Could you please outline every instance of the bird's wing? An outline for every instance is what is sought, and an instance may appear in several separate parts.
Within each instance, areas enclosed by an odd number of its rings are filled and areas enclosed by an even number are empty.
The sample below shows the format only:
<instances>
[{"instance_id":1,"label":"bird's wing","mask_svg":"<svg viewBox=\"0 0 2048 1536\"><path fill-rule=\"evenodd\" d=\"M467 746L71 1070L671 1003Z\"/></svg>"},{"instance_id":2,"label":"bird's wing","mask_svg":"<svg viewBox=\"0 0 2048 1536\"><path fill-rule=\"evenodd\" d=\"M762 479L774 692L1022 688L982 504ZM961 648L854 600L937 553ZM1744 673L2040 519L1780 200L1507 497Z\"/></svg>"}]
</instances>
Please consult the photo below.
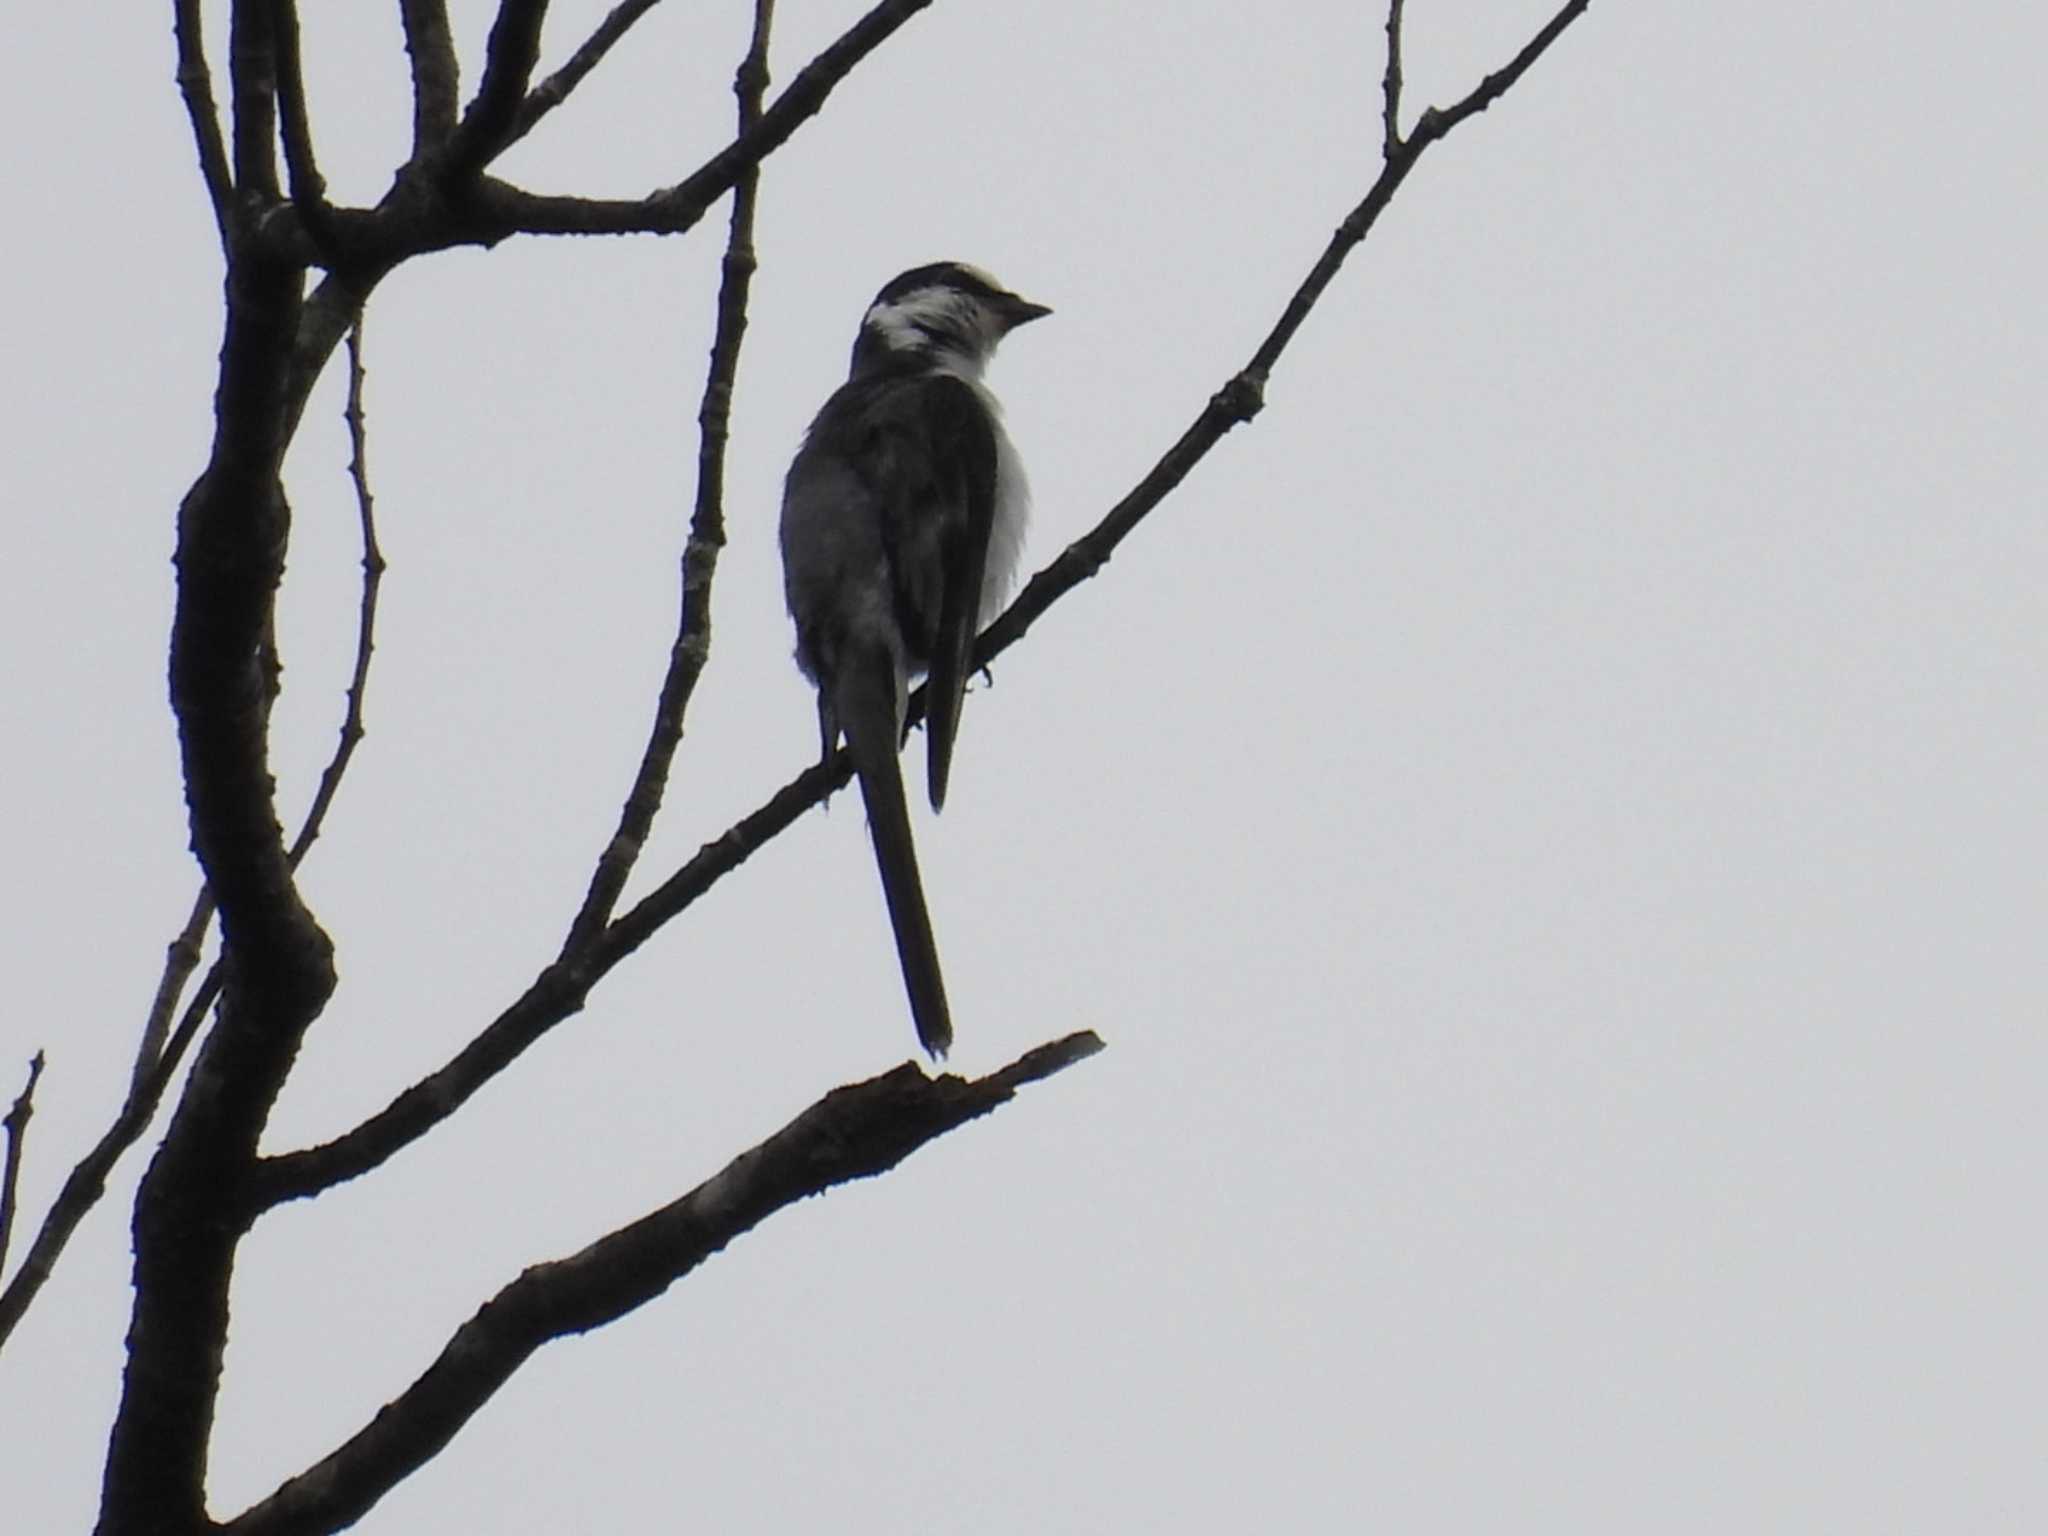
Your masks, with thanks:
<instances>
[{"instance_id":1,"label":"bird's wing","mask_svg":"<svg viewBox=\"0 0 2048 1536\"><path fill-rule=\"evenodd\" d=\"M972 385L954 375L940 374L924 382L924 416L931 424L931 452L940 499L947 510L941 524L939 551L942 573L939 619L931 650L927 689L928 791L933 809L942 809L976 634L996 501L998 457L996 430L986 406Z\"/></svg>"}]
</instances>

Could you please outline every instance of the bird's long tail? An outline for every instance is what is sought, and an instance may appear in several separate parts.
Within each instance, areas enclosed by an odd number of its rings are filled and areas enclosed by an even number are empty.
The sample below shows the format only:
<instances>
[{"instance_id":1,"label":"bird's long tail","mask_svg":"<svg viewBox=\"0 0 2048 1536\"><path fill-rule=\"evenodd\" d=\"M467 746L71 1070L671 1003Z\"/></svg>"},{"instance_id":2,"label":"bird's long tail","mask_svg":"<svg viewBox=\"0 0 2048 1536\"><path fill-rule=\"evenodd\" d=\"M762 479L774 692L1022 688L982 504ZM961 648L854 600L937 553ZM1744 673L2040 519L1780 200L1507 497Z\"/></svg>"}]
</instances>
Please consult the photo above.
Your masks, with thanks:
<instances>
[{"instance_id":1,"label":"bird's long tail","mask_svg":"<svg viewBox=\"0 0 2048 1536\"><path fill-rule=\"evenodd\" d=\"M883 888L895 935L903 975L920 1043L935 1058L942 1058L951 1046L953 1032L932 927L921 884L899 757L900 741L893 667L884 655L843 668L834 689L834 706L859 778Z\"/></svg>"}]
</instances>

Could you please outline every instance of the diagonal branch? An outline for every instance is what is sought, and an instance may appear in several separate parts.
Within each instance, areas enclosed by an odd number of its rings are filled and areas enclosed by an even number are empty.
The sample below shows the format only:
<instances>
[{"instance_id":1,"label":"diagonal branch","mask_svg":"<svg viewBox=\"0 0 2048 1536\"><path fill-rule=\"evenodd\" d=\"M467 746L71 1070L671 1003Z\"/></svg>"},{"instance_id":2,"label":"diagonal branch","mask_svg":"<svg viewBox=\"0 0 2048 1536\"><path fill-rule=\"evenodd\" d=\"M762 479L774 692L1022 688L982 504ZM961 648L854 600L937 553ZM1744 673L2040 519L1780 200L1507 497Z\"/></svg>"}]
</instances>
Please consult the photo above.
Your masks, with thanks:
<instances>
[{"instance_id":1,"label":"diagonal branch","mask_svg":"<svg viewBox=\"0 0 2048 1536\"><path fill-rule=\"evenodd\" d=\"M33 1113L34 1094L45 1065L45 1055L39 1048L30 1059L26 1084L6 1115L0 1118L0 1129L5 1139L4 1157L0 1157L0 1275L4 1275L17 1201L19 1172L28 1123Z\"/></svg>"},{"instance_id":2,"label":"diagonal branch","mask_svg":"<svg viewBox=\"0 0 2048 1536\"><path fill-rule=\"evenodd\" d=\"M209 890L201 887L183 928L168 946L164 970L147 1016L131 1071L130 1100L139 1093L162 1054L170 1028L170 1020L187 983L203 957L203 947L215 908Z\"/></svg>"},{"instance_id":3,"label":"diagonal branch","mask_svg":"<svg viewBox=\"0 0 2048 1536\"><path fill-rule=\"evenodd\" d=\"M586 951L546 967L527 990L441 1068L398 1094L388 1106L334 1140L315 1147L260 1159L249 1182L249 1198L256 1211L312 1195L373 1170L458 1111L478 1091L552 1029L582 1009L592 988L672 917L850 777L850 762L842 751L826 764L812 764L756 811L724 833L631 910L611 923Z\"/></svg>"},{"instance_id":4,"label":"diagonal branch","mask_svg":"<svg viewBox=\"0 0 2048 1536\"><path fill-rule=\"evenodd\" d=\"M226 238L233 191L221 121L213 95L202 30L199 0L174 0L173 19L177 58L176 78L192 129L202 176L222 239Z\"/></svg>"},{"instance_id":5,"label":"diagonal branch","mask_svg":"<svg viewBox=\"0 0 2048 1536\"><path fill-rule=\"evenodd\" d=\"M400 12L411 74L413 98L413 155L416 159L451 135L456 123L459 69L445 0L400 0Z\"/></svg>"},{"instance_id":6,"label":"diagonal branch","mask_svg":"<svg viewBox=\"0 0 2048 1536\"><path fill-rule=\"evenodd\" d=\"M425 1372L347 1443L224 1527L231 1536L286 1536L332 1530L357 1520L405 1477L439 1452L535 1351L551 1340L608 1324L654 1299L710 1257L778 1211L843 1183L884 1173L930 1141L1008 1102L1019 1089L1099 1052L1103 1043L1090 1031L1042 1045L1003 1070L981 1079L929 1078L914 1064L833 1091L680 1199L592 1243L571 1257L535 1265L505 1286L460 1327Z\"/></svg>"},{"instance_id":7,"label":"diagonal branch","mask_svg":"<svg viewBox=\"0 0 2048 1536\"><path fill-rule=\"evenodd\" d=\"M515 233L679 233L695 224L711 204L736 185L741 174L787 142L802 124L820 111L833 90L857 66L934 0L881 0L801 69L758 121L681 182L639 200L618 202L542 196L503 186L504 200L491 223L508 214L511 220L496 229L496 238Z\"/></svg>"},{"instance_id":8,"label":"diagonal branch","mask_svg":"<svg viewBox=\"0 0 2048 1536\"><path fill-rule=\"evenodd\" d=\"M446 172L452 181L468 180L502 150L538 60L541 35L549 0L502 0L487 43L485 69L478 91L450 141Z\"/></svg>"},{"instance_id":9,"label":"diagonal branch","mask_svg":"<svg viewBox=\"0 0 2048 1536\"><path fill-rule=\"evenodd\" d=\"M1448 109L1426 109L1412 139L1428 142L1439 140L1468 118L1485 110L1507 92L1589 7L1590 0L1569 0L1503 68L1486 76L1472 92Z\"/></svg>"},{"instance_id":10,"label":"diagonal branch","mask_svg":"<svg viewBox=\"0 0 2048 1536\"><path fill-rule=\"evenodd\" d=\"M678 626L652 729L617 829L600 858L582 906L572 923L562 954L584 949L609 921L660 808L673 759L681 741L684 715L709 655L711 635L710 597L720 551L726 542L723 513L724 461L739 354L747 323L747 303L757 262L753 234L759 163L744 170L735 189L709 369L698 415L700 448L695 506L682 559L682 593ZM752 38L735 78L739 133L744 134L760 117L768 76L767 56L774 0L756 0Z\"/></svg>"},{"instance_id":11,"label":"diagonal branch","mask_svg":"<svg viewBox=\"0 0 2048 1536\"><path fill-rule=\"evenodd\" d=\"M1424 111L1413 132L1386 156L1381 173L1360 204L1348 215L1260 348L1233 384L1261 392L1274 364L1352 251L1364 238L1423 153L1466 119L1490 105L1509 89L1587 7L1591 0L1570 0L1501 71L1488 75L1477 88L1447 111L1431 107Z\"/></svg>"},{"instance_id":12,"label":"diagonal branch","mask_svg":"<svg viewBox=\"0 0 2048 1536\"><path fill-rule=\"evenodd\" d=\"M50 1206L13 1279L0 1294L0 1347L4 1344L48 1278L78 1225L103 1195L107 1179L117 1161L147 1127L200 1024L219 992L218 966L200 987L179 1025L138 1078L115 1121L86 1155L75 1165ZM165 1007L176 1006L173 996Z\"/></svg>"},{"instance_id":13,"label":"diagonal branch","mask_svg":"<svg viewBox=\"0 0 2048 1536\"><path fill-rule=\"evenodd\" d=\"M505 135L506 148L525 136L544 116L563 103L634 25L656 6L661 0L620 0L568 60L531 90L520 104Z\"/></svg>"}]
</instances>

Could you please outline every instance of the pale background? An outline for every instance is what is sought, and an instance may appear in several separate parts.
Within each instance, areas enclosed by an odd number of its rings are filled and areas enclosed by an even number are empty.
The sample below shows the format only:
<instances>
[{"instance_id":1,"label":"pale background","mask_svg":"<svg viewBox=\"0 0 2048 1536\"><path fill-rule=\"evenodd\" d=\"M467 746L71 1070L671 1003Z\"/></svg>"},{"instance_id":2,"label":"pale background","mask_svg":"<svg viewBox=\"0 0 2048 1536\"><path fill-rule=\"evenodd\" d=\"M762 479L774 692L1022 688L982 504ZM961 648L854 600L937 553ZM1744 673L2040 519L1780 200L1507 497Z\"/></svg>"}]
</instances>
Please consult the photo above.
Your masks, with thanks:
<instances>
[{"instance_id":1,"label":"pale background","mask_svg":"<svg viewBox=\"0 0 2048 1536\"><path fill-rule=\"evenodd\" d=\"M2048 1523L2040 1228L2048 859L2043 394L2042 21L2034 7L1600 3L1505 101L1429 155L1278 370L1268 407L970 699L948 814L919 828L967 1072L1084 1026L1111 1049L888 1176L785 1213L621 1325L543 1350L440 1459L367 1517L365 1531L749 1530L2028 1531ZM1373 4L946 4L913 21L766 170L756 300L734 430L716 644L646 878L662 875L806 761L814 723L782 613L772 529L780 472L883 279L940 256L978 261L1058 314L1014 340L992 373L1038 488L1033 567L1093 523L1244 360L1376 167L1381 14ZM386 284L369 315L371 456L390 571L366 744L304 886L338 942L343 979L268 1137L276 1149L338 1132L455 1050L552 954L629 780L670 636L723 209L681 240L538 241L429 259ZM113 1109L162 954L194 891L163 680L175 501L203 460L218 319L214 239L173 85L167 7L36 7L16 22L0 435L9 469L0 1099L49 1050L22 1190L31 1220ZM913 1039L854 798L777 842L629 965L455 1123L375 1178L266 1221L245 1251L211 1492L229 1515L360 1425L498 1284L685 1189L830 1087L903 1060ZM10 1531L86 1528L118 1381L136 1152L0 1363L0 1478ZM678 178L726 137L745 5L669 4L504 169L542 189L630 195ZM286 806L302 806L337 724L357 589L337 379L328 377L289 467L296 510L276 751ZM304 5L323 168L343 199L377 195L407 129L394 6ZM1410 102L1449 102L1518 48L1550 4L1413 0ZM780 82L861 8L785 0L774 60ZM558 3L545 59L557 63L602 7ZM488 7L458 6L472 79Z\"/></svg>"}]
</instances>

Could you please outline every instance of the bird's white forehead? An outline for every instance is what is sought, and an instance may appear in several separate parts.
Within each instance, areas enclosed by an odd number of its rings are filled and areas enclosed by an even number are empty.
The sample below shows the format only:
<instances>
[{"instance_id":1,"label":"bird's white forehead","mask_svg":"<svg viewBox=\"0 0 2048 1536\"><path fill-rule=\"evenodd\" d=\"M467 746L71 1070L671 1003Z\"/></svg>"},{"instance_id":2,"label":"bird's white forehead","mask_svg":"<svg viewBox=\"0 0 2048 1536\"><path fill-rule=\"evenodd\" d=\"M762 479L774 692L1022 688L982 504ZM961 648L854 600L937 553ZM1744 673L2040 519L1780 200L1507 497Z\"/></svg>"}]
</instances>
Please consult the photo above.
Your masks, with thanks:
<instances>
[{"instance_id":1,"label":"bird's white forehead","mask_svg":"<svg viewBox=\"0 0 2048 1536\"><path fill-rule=\"evenodd\" d=\"M951 358L964 375L977 376L999 333L985 301L977 295L943 283L934 283L871 306L864 319L865 327L878 334L893 351L922 351L938 344L941 356Z\"/></svg>"},{"instance_id":2,"label":"bird's white forehead","mask_svg":"<svg viewBox=\"0 0 2048 1536\"><path fill-rule=\"evenodd\" d=\"M868 318L880 321L893 320L908 323L920 321L968 320L979 316L986 302L978 295L946 283L931 283L888 300L879 300L868 310Z\"/></svg>"}]
</instances>

